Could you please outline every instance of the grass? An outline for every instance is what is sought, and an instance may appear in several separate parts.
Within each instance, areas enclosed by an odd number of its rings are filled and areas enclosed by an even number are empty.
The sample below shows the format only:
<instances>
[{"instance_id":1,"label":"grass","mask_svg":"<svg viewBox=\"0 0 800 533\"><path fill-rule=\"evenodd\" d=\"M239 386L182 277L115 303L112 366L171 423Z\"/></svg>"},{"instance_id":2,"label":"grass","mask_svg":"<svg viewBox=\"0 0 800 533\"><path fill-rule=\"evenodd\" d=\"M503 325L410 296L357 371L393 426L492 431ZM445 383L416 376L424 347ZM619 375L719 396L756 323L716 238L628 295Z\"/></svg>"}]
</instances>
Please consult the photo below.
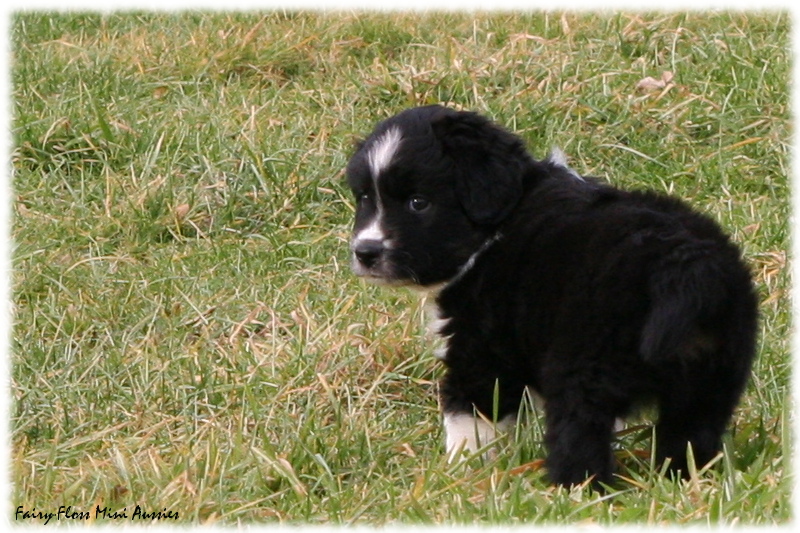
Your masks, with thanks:
<instances>
[{"instance_id":1,"label":"grass","mask_svg":"<svg viewBox=\"0 0 800 533\"><path fill-rule=\"evenodd\" d=\"M11 442L12 509L56 513L63 504L99 523L131 521L136 508L179 515L159 523L464 524L532 523L659 524L783 524L791 518L789 231L789 17L785 12L595 13L397 13L305 12L63 13L19 12L12 19L13 171L13 298ZM575 168L625 187L646 187L678 194L717 219L741 245L758 285L762 314L758 361L718 462L683 483L662 478L647 458L651 444L649 420L620 438L618 487L604 497L583 486L568 490L549 486L538 461L544 454L538 413L523 403L524 424L496 460L451 467L445 461L435 390L441 370L424 335L425 315L415 294L364 286L348 272L347 241L353 206L341 174L354 141L378 120L411 105L437 102L483 111L521 134L540 158L555 144L567 151ZM669 71L675 77L666 85L636 86ZM95 516L98 506L128 519Z\"/></svg>"}]
</instances>

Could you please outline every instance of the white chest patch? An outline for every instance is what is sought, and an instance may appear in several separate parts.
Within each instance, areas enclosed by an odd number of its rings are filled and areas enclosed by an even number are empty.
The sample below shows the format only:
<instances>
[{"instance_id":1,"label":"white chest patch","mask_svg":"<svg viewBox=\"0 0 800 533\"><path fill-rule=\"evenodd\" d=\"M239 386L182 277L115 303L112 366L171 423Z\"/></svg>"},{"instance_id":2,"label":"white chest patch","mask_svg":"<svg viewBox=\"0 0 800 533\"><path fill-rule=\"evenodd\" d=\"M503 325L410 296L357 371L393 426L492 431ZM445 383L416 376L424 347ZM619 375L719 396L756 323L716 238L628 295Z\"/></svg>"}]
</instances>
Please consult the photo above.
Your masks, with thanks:
<instances>
[{"instance_id":1,"label":"white chest patch","mask_svg":"<svg viewBox=\"0 0 800 533\"><path fill-rule=\"evenodd\" d=\"M449 348L449 342L450 336L443 335L442 331L449 322L451 318L442 316L440 308L434 303L426 303L425 308L429 318L428 327L428 333L434 340L434 355L437 359L442 360L446 357L447 352Z\"/></svg>"}]
</instances>

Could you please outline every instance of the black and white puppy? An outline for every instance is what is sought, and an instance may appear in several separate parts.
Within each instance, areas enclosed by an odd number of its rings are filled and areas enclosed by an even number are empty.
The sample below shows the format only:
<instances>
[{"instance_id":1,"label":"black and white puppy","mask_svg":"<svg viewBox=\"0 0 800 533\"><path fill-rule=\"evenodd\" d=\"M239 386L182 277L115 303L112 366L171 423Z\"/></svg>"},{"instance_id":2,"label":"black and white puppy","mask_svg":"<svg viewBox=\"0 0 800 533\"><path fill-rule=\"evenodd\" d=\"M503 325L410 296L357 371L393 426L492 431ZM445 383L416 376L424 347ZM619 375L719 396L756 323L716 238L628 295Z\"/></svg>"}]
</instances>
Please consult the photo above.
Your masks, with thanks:
<instances>
[{"instance_id":1,"label":"black and white puppy","mask_svg":"<svg viewBox=\"0 0 800 533\"><path fill-rule=\"evenodd\" d=\"M687 443L698 465L706 464L720 449L723 434L748 378L755 350L757 302L750 276L738 250L712 220L675 199L650 192L626 192L575 173L559 151L540 162L529 156L521 139L477 114L431 106L410 109L382 122L358 148L347 166L347 179L358 203L351 246L354 273L377 283L425 287L436 292L437 330L446 345L439 355L448 369L440 387L448 454L477 450L495 436L495 425L486 420L514 419L526 387L544 399L548 475L553 483L574 484L593 476L596 482L610 482L614 464L611 447L615 421L645 403L657 405L656 459L687 475Z\"/></svg>"}]
</instances>

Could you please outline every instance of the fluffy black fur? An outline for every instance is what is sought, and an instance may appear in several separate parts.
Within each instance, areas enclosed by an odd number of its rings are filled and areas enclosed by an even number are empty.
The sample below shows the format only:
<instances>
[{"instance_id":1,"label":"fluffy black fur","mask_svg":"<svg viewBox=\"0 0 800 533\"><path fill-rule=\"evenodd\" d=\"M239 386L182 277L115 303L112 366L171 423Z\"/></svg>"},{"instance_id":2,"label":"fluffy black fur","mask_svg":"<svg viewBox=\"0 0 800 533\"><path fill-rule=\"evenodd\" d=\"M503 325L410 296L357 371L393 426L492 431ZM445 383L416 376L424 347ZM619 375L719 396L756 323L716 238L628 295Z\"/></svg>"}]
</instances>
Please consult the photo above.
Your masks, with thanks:
<instances>
[{"instance_id":1,"label":"fluffy black fur","mask_svg":"<svg viewBox=\"0 0 800 533\"><path fill-rule=\"evenodd\" d=\"M526 386L545 399L547 468L551 481L561 484L579 483L589 476L608 484L614 471L611 444L615 419L648 402L657 404L656 447L658 462L670 458L670 469L686 474L687 442L700 466L720 451L720 440L748 378L755 350L757 303L750 277L737 249L715 223L678 200L650 192L624 191L576 174L557 158L534 161L519 138L476 114L432 106L407 110L379 124L353 155L346 172L357 199L355 237L371 224L374 229L353 241L353 267L359 275L388 284L421 286L436 289L440 317L446 320L440 334L449 341L443 358L447 371L440 388L444 413L480 413L492 417L495 388L499 383L499 417L516 414ZM377 177L370 166L370 152L394 128L400 140Z\"/></svg>"}]
</instances>

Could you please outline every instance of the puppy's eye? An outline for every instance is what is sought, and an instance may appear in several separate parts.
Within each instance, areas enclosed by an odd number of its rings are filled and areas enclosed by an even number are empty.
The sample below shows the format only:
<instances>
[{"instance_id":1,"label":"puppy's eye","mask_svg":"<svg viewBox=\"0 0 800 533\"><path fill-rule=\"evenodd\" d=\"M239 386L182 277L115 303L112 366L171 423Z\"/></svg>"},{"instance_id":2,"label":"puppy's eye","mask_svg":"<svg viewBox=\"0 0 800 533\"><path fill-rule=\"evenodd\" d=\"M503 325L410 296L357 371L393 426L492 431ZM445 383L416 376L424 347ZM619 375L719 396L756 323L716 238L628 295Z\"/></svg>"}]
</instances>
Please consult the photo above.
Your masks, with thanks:
<instances>
[{"instance_id":1,"label":"puppy's eye","mask_svg":"<svg viewBox=\"0 0 800 533\"><path fill-rule=\"evenodd\" d=\"M430 202L425 198L421 196L415 195L410 198L408 202L408 206L409 210L416 213L420 213L426 211L430 206Z\"/></svg>"}]
</instances>

